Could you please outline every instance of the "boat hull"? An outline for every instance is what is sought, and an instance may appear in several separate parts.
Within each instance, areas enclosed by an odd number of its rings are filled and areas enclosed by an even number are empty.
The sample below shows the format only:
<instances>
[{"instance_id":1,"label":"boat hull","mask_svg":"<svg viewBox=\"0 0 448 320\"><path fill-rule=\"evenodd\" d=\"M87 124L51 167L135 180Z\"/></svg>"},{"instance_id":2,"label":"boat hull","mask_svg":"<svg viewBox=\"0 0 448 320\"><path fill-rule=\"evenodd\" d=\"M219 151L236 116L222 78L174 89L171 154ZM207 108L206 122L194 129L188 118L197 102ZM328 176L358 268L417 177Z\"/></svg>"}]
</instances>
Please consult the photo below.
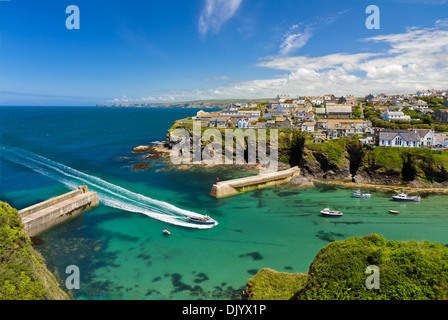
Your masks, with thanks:
<instances>
[{"instance_id":1,"label":"boat hull","mask_svg":"<svg viewBox=\"0 0 448 320\"><path fill-rule=\"evenodd\" d=\"M421 200L421 198L410 198L406 199L393 197L394 202L395 201L404 202L420 202Z\"/></svg>"},{"instance_id":2,"label":"boat hull","mask_svg":"<svg viewBox=\"0 0 448 320\"><path fill-rule=\"evenodd\" d=\"M203 225L213 225L217 222L213 221L203 221L198 219L192 218L188 218L187 221L191 223Z\"/></svg>"},{"instance_id":3,"label":"boat hull","mask_svg":"<svg viewBox=\"0 0 448 320\"><path fill-rule=\"evenodd\" d=\"M322 211L320 212L323 216L332 217L342 217L343 215L343 214L339 212L340 213L334 212Z\"/></svg>"}]
</instances>

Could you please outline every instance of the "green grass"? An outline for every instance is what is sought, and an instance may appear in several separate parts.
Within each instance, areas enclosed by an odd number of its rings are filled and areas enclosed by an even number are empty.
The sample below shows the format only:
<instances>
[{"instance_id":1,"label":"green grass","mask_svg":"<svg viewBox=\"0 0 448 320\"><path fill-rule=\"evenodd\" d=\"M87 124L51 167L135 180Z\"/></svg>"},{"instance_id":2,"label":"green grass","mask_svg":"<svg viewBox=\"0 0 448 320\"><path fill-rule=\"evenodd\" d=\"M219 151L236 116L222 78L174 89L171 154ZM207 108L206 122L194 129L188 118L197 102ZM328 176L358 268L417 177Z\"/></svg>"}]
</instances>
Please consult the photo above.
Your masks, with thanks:
<instances>
[{"instance_id":1,"label":"green grass","mask_svg":"<svg viewBox=\"0 0 448 320\"><path fill-rule=\"evenodd\" d=\"M257 274L248 281L247 285L248 299L251 300L290 300L296 298L295 294L297 293L298 289L304 287L307 278L307 274L291 274L277 271L266 268L260 270Z\"/></svg>"}]
</instances>

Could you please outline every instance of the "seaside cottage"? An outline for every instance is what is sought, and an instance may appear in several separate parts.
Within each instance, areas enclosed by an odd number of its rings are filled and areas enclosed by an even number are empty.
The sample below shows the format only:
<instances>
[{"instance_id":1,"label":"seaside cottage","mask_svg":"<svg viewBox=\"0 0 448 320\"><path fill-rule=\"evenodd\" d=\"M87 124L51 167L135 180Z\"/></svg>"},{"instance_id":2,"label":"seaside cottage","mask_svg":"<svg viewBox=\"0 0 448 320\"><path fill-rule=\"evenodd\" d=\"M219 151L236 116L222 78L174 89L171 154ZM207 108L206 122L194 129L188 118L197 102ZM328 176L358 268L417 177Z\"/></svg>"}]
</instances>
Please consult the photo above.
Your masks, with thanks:
<instances>
[{"instance_id":1,"label":"seaside cottage","mask_svg":"<svg viewBox=\"0 0 448 320\"><path fill-rule=\"evenodd\" d=\"M403 130L384 130L379 133L379 146L388 147L419 147L419 145L421 138L417 133L411 131Z\"/></svg>"},{"instance_id":2,"label":"seaside cottage","mask_svg":"<svg viewBox=\"0 0 448 320\"><path fill-rule=\"evenodd\" d=\"M390 122L394 120L405 121L410 121L411 119L411 117L406 115L404 115L404 113L400 111L398 112L394 112L388 111L380 117L382 118L380 119Z\"/></svg>"},{"instance_id":3,"label":"seaside cottage","mask_svg":"<svg viewBox=\"0 0 448 320\"><path fill-rule=\"evenodd\" d=\"M441 109L439 110L438 110L434 113L434 117L435 121L442 122L448 122L448 110L446 109Z\"/></svg>"},{"instance_id":4,"label":"seaside cottage","mask_svg":"<svg viewBox=\"0 0 448 320\"><path fill-rule=\"evenodd\" d=\"M248 128L249 120L246 118L242 118L238 121L237 126L237 128L244 129L242 128L246 129Z\"/></svg>"}]
</instances>

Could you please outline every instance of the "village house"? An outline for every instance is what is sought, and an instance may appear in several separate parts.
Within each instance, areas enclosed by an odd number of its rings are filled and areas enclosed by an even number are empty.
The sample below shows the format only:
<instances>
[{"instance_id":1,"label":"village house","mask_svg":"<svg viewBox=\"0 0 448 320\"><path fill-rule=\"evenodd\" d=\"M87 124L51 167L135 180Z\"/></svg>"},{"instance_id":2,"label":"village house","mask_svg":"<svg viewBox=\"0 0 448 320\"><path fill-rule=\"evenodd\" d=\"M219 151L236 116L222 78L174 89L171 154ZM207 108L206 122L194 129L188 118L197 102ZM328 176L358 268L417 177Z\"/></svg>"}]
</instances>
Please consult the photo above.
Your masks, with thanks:
<instances>
[{"instance_id":1,"label":"village house","mask_svg":"<svg viewBox=\"0 0 448 320\"><path fill-rule=\"evenodd\" d=\"M389 111L389 107L387 106L375 106L371 109L376 112L376 111L380 111L380 112L384 113L388 111Z\"/></svg>"},{"instance_id":2,"label":"village house","mask_svg":"<svg viewBox=\"0 0 448 320\"><path fill-rule=\"evenodd\" d=\"M420 136L416 133L412 131L402 130L382 130L379 134L378 142L380 147L419 147L420 140Z\"/></svg>"},{"instance_id":3,"label":"village house","mask_svg":"<svg viewBox=\"0 0 448 320\"><path fill-rule=\"evenodd\" d=\"M341 105L333 103L326 103L324 108L317 108L315 109L316 115L322 118L351 118L352 116L352 106L350 105Z\"/></svg>"},{"instance_id":4,"label":"village house","mask_svg":"<svg viewBox=\"0 0 448 320\"><path fill-rule=\"evenodd\" d=\"M434 130L426 129L414 129L413 131L420 136L420 141L419 145L425 147L430 147L434 145Z\"/></svg>"},{"instance_id":5,"label":"village house","mask_svg":"<svg viewBox=\"0 0 448 320\"><path fill-rule=\"evenodd\" d=\"M275 121L275 127L278 128L291 129L293 128L293 124L291 119L288 117L277 117Z\"/></svg>"},{"instance_id":6,"label":"village house","mask_svg":"<svg viewBox=\"0 0 448 320\"><path fill-rule=\"evenodd\" d=\"M406 115L404 115L404 113L400 111L399 112L395 112L387 111L386 113L381 116L381 119L386 121L389 122L397 120L398 121L410 121L411 119L411 117Z\"/></svg>"},{"instance_id":7,"label":"village house","mask_svg":"<svg viewBox=\"0 0 448 320\"><path fill-rule=\"evenodd\" d=\"M207 126L211 127L222 128L226 128L228 125L229 120L230 122L230 118L228 117L217 117L215 118L211 118L209 121L209 125Z\"/></svg>"},{"instance_id":8,"label":"village house","mask_svg":"<svg viewBox=\"0 0 448 320\"><path fill-rule=\"evenodd\" d=\"M434 114L434 120L440 122L448 122L448 110L446 109L438 109Z\"/></svg>"},{"instance_id":9,"label":"village house","mask_svg":"<svg viewBox=\"0 0 448 320\"><path fill-rule=\"evenodd\" d=\"M349 105L356 106L358 103L357 99L353 96L351 95L347 95L349 96L343 97L343 96L338 99L337 103L340 104L345 105Z\"/></svg>"},{"instance_id":10,"label":"village house","mask_svg":"<svg viewBox=\"0 0 448 320\"><path fill-rule=\"evenodd\" d=\"M332 94L327 94L323 96L324 102L325 103L336 103L337 101L336 97Z\"/></svg>"},{"instance_id":11,"label":"village house","mask_svg":"<svg viewBox=\"0 0 448 320\"><path fill-rule=\"evenodd\" d=\"M409 108L412 109L427 109L428 107L428 105L426 101L421 100L417 100L413 103L412 107Z\"/></svg>"},{"instance_id":12,"label":"village house","mask_svg":"<svg viewBox=\"0 0 448 320\"><path fill-rule=\"evenodd\" d=\"M235 110L225 109L220 112L220 114L223 116L234 116L238 115L239 111L240 110Z\"/></svg>"},{"instance_id":13,"label":"village house","mask_svg":"<svg viewBox=\"0 0 448 320\"><path fill-rule=\"evenodd\" d=\"M279 111L276 110L278 109L270 109L265 111L265 119L269 119L275 117L279 117L284 116L283 112Z\"/></svg>"},{"instance_id":14,"label":"village house","mask_svg":"<svg viewBox=\"0 0 448 320\"><path fill-rule=\"evenodd\" d=\"M235 102L230 105L229 110L234 111L236 110L237 111L241 109L247 108L248 106L248 104L246 103Z\"/></svg>"},{"instance_id":15,"label":"village house","mask_svg":"<svg viewBox=\"0 0 448 320\"><path fill-rule=\"evenodd\" d=\"M283 102L287 101L291 100L290 96L284 95L278 95L276 99L277 103L285 103Z\"/></svg>"},{"instance_id":16,"label":"village house","mask_svg":"<svg viewBox=\"0 0 448 320\"><path fill-rule=\"evenodd\" d=\"M371 94L370 94L366 96L365 97L365 101L371 103L374 98L375 97Z\"/></svg>"},{"instance_id":17,"label":"village house","mask_svg":"<svg viewBox=\"0 0 448 320\"><path fill-rule=\"evenodd\" d=\"M247 117L249 121L258 121L261 115L261 111L259 110L240 110L239 112L238 110L238 115L245 117Z\"/></svg>"},{"instance_id":18,"label":"village house","mask_svg":"<svg viewBox=\"0 0 448 320\"><path fill-rule=\"evenodd\" d=\"M309 97L309 101L311 102L313 106L319 105L323 105L325 101L323 97Z\"/></svg>"},{"instance_id":19,"label":"village house","mask_svg":"<svg viewBox=\"0 0 448 320\"><path fill-rule=\"evenodd\" d=\"M315 131L315 127L316 123L314 122L304 122L300 124L300 127L301 131L309 132L313 132Z\"/></svg>"},{"instance_id":20,"label":"village house","mask_svg":"<svg viewBox=\"0 0 448 320\"><path fill-rule=\"evenodd\" d=\"M446 133L434 133L434 146L438 146L446 148L448 147L448 133L444 132Z\"/></svg>"},{"instance_id":21,"label":"village house","mask_svg":"<svg viewBox=\"0 0 448 320\"><path fill-rule=\"evenodd\" d=\"M297 105L291 104L281 103L277 105L277 111L282 113L282 114L286 116L289 115L294 112L297 107Z\"/></svg>"},{"instance_id":22,"label":"village house","mask_svg":"<svg viewBox=\"0 0 448 320\"><path fill-rule=\"evenodd\" d=\"M237 128L243 129L244 128L248 128L249 123L249 119L248 119L244 117L240 119L239 120L237 124Z\"/></svg>"}]
</instances>

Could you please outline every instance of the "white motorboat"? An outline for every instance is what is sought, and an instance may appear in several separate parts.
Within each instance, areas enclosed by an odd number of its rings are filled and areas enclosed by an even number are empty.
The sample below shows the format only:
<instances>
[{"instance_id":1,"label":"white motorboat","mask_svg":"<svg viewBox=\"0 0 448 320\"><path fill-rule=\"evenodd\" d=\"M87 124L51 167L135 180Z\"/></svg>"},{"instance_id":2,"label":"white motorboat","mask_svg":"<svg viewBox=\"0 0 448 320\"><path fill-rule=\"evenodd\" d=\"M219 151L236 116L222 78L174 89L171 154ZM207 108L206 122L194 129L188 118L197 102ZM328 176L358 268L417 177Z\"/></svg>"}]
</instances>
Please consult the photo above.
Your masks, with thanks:
<instances>
[{"instance_id":1,"label":"white motorboat","mask_svg":"<svg viewBox=\"0 0 448 320\"><path fill-rule=\"evenodd\" d=\"M320 213L322 214L322 215L334 217L339 217L343 216L343 213L339 211L333 211L328 208L323 209Z\"/></svg>"},{"instance_id":2,"label":"white motorboat","mask_svg":"<svg viewBox=\"0 0 448 320\"><path fill-rule=\"evenodd\" d=\"M366 194L362 193L361 192L359 188L355 193L352 194L352 197L359 198L370 198L371 196L371 194L365 193Z\"/></svg>"},{"instance_id":3,"label":"white motorboat","mask_svg":"<svg viewBox=\"0 0 448 320\"><path fill-rule=\"evenodd\" d=\"M419 202L421 201L421 197L419 195L415 196L410 196L406 194L408 193L403 192L397 195L392 197L394 201L411 202Z\"/></svg>"}]
</instances>

